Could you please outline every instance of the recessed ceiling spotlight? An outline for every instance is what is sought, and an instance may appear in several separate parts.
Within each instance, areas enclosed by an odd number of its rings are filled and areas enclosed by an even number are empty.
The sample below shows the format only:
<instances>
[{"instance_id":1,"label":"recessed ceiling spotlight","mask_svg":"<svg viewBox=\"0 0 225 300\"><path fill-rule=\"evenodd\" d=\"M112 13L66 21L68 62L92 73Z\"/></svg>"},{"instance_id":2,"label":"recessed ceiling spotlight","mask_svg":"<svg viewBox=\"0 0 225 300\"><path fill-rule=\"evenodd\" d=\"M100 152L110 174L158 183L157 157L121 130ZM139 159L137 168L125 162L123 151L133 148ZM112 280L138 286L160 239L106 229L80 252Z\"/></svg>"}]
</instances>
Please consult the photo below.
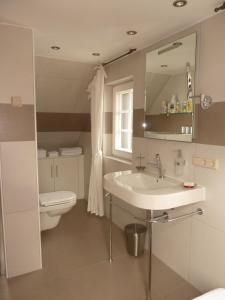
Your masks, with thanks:
<instances>
[{"instance_id":1,"label":"recessed ceiling spotlight","mask_svg":"<svg viewBox=\"0 0 225 300\"><path fill-rule=\"evenodd\" d=\"M136 35L137 33L138 32L134 30L130 30L126 32L128 36L129 35Z\"/></svg>"},{"instance_id":2,"label":"recessed ceiling spotlight","mask_svg":"<svg viewBox=\"0 0 225 300\"><path fill-rule=\"evenodd\" d=\"M183 7L187 5L187 1L185 0L177 0L173 2L173 6L176 7L181 8L179 7Z\"/></svg>"},{"instance_id":3,"label":"recessed ceiling spotlight","mask_svg":"<svg viewBox=\"0 0 225 300\"><path fill-rule=\"evenodd\" d=\"M167 68L169 66L167 64L163 64L162 63L161 68Z\"/></svg>"},{"instance_id":4,"label":"recessed ceiling spotlight","mask_svg":"<svg viewBox=\"0 0 225 300\"><path fill-rule=\"evenodd\" d=\"M52 49L56 51L60 50L61 48L58 46L51 46L51 50Z\"/></svg>"},{"instance_id":5,"label":"recessed ceiling spotlight","mask_svg":"<svg viewBox=\"0 0 225 300\"><path fill-rule=\"evenodd\" d=\"M100 53L96 52L92 53L93 56L100 56Z\"/></svg>"}]
</instances>

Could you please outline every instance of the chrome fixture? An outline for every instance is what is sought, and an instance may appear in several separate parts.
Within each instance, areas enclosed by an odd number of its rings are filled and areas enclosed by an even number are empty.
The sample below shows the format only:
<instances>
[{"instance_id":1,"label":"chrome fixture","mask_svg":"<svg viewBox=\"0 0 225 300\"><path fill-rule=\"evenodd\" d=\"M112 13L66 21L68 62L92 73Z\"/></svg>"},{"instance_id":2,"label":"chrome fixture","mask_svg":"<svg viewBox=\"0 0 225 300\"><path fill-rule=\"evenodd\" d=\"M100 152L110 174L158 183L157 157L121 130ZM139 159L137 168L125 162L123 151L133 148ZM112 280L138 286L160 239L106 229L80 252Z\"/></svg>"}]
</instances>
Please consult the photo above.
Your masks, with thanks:
<instances>
[{"instance_id":1,"label":"chrome fixture","mask_svg":"<svg viewBox=\"0 0 225 300\"><path fill-rule=\"evenodd\" d=\"M160 154L156 154L155 157L155 161L153 162L149 162L148 164L153 167L157 169L158 171L158 177L162 179L163 179L164 175L164 172L161 161Z\"/></svg>"},{"instance_id":2,"label":"chrome fixture","mask_svg":"<svg viewBox=\"0 0 225 300\"><path fill-rule=\"evenodd\" d=\"M129 35L136 35L137 33L138 32L134 30L130 30L126 32L128 36Z\"/></svg>"},{"instance_id":3,"label":"chrome fixture","mask_svg":"<svg viewBox=\"0 0 225 300\"><path fill-rule=\"evenodd\" d=\"M51 46L51 49L57 51L61 49L60 47L55 45L56 46Z\"/></svg>"},{"instance_id":4,"label":"chrome fixture","mask_svg":"<svg viewBox=\"0 0 225 300\"><path fill-rule=\"evenodd\" d=\"M178 48L183 45L182 42L174 42L173 44L165 48L158 51L158 55L160 55L164 53L175 49Z\"/></svg>"},{"instance_id":5,"label":"chrome fixture","mask_svg":"<svg viewBox=\"0 0 225 300\"><path fill-rule=\"evenodd\" d=\"M192 85L192 81L191 68L190 63L187 63L186 66L187 82L187 100L192 97L193 93Z\"/></svg>"},{"instance_id":6,"label":"chrome fixture","mask_svg":"<svg viewBox=\"0 0 225 300\"><path fill-rule=\"evenodd\" d=\"M205 110L209 109L211 106L213 102L213 101L212 97L207 95L201 94L200 95L192 96L191 98L193 99L200 98L200 104L202 109Z\"/></svg>"},{"instance_id":7,"label":"chrome fixture","mask_svg":"<svg viewBox=\"0 0 225 300\"><path fill-rule=\"evenodd\" d=\"M104 66L112 63L118 60L131 54L137 50L136 48L131 48L130 50L125 53L107 62L101 64Z\"/></svg>"},{"instance_id":8,"label":"chrome fixture","mask_svg":"<svg viewBox=\"0 0 225 300\"><path fill-rule=\"evenodd\" d=\"M152 227L154 223L164 223L173 222L178 220L182 220L195 215L203 215L204 211L200 208L199 208L195 211L185 214L172 218L170 218L168 213L164 212L160 215L156 217L154 217L154 211L152 210L146 210L146 218L140 218L136 216L125 208L117 204L112 202L112 197L111 193L107 193L106 192L105 197L109 197L109 261L110 265L113 262L112 251L113 250L112 245L112 207L115 206L123 210L138 220L146 223L147 228L148 232L148 277L146 293L146 300L152 300L152 245L153 227Z\"/></svg>"},{"instance_id":9,"label":"chrome fixture","mask_svg":"<svg viewBox=\"0 0 225 300\"><path fill-rule=\"evenodd\" d=\"M95 56L100 56L100 53L97 52L93 52L92 55Z\"/></svg>"},{"instance_id":10,"label":"chrome fixture","mask_svg":"<svg viewBox=\"0 0 225 300\"><path fill-rule=\"evenodd\" d=\"M138 157L137 155L137 159L139 159L139 165L136 166L136 169L139 171L144 171L146 167L142 165L142 159L146 158L140 153Z\"/></svg>"},{"instance_id":11,"label":"chrome fixture","mask_svg":"<svg viewBox=\"0 0 225 300\"><path fill-rule=\"evenodd\" d=\"M216 13L222 10L225 10L225 2L222 2L224 3L220 6L214 9L214 10Z\"/></svg>"},{"instance_id":12,"label":"chrome fixture","mask_svg":"<svg viewBox=\"0 0 225 300\"><path fill-rule=\"evenodd\" d=\"M187 1L185 0L177 0L173 2L173 6L179 8L183 7L187 5Z\"/></svg>"}]
</instances>

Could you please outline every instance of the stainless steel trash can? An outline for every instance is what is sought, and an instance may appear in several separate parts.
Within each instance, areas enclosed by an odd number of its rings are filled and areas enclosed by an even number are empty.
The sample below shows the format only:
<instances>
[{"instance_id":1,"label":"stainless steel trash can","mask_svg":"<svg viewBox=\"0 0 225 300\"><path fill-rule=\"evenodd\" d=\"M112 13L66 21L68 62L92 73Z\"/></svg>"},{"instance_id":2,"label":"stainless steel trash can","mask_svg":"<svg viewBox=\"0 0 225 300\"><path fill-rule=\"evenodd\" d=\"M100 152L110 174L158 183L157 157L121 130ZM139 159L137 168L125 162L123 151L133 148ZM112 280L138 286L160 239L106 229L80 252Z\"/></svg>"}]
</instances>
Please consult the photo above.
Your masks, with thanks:
<instances>
[{"instance_id":1,"label":"stainless steel trash can","mask_svg":"<svg viewBox=\"0 0 225 300\"><path fill-rule=\"evenodd\" d=\"M147 229L145 225L132 223L125 226L125 230L127 249L129 255L137 257L142 255L144 252L145 238Z\"/></svg>"}]
</instances>

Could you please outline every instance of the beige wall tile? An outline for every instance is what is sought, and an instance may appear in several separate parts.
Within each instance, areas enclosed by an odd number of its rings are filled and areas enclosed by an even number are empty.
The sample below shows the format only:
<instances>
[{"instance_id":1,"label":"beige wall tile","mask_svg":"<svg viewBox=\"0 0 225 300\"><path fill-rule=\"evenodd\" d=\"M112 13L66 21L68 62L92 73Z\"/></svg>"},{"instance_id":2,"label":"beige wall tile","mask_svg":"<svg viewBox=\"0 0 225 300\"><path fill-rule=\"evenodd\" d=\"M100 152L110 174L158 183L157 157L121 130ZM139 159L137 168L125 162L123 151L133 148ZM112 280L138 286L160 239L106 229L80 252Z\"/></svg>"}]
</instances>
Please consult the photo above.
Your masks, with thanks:
<instances>
[{"instance_id":1,"label":"beige wall tile","mask_svg":"<svg viewBox=\"0 0 225 300\"><path fill-rule=\"evenodd\" d=\"M14 107L9 104L0 104L0 141L24 141L35 140L35 118L34 105L24 105L21 107Z\"/></svg>"},{"instance_id":2,"label":"beige wall tile","mask_svg":"<svg viewBox=\"0 0 225 300\"><path fill-rule=\"evenodd\" d=\"M225 217L224 219L225 211L225 198L224 189L225 167L225 151L224 147L218 146L214 146L196 144L196 150L195 155L197 156L220 160L219 161L219 170L212 170L199 167L195 167L195 181L202 185L206 187L206 194L207 200L204 204L205 214L200 218L199 216L197 219L213 227L218 230L225 232Z\"/></svg>"},{"instance_id":3,"label":"beige wall tile","mask_svg":"<svg viewBox=\"0 0 225 300\"><path fill-rule=\"evenodd\" d=\"M38 210L39 202L38 196L37 177L36 142L6 142L0 144L1 152L0 156L1 162L1 168L3 203L3 210L4 214L30 210Z\"/></svg>"},{"instance_id":4,"label":"beige wall tile","mask_svg":"<svg viewBox=\"0 0 225 300\"><path fill-rule=\"evenodd\" d=\"M225 240L225 236L224 232L219 231L212 227L207 225L203 222L200 222L194 219L192 227L191 252L190 275L190 281L200 290L204 292L216 288L221 287L225 287L225 262L224 258Z\"/></svg>"},{"instance_id":5,"label":"beige wall tile","mask_svg":"<svg viewBox=\"0 0 225 300\"><path fill-rule=\"evenodd\" d=\"M168 224L155 224L153 228L153 251L154 255L164 262L183 278L187 280L188 279L189 261L189 255L191 232L191 220L189 219L184 221Z\"/></svg>"},{"instance_id":6,"label":"beige wall tile","mask_svg":"<svg viewBox=\"0 0 225 300\"><path fill-rule=\"evenodd\" d=\"M104 92L104 112L112 112L113 110L113 86L109 85L105 85Z\"/></svg>"},{"instance_id":7,"label":"beige wall tile","mask_svg":"<svg viewBox=\"0 0 225 300\"><path fill-rule=\"evenodd\" d=\"M108 155L112 155L112 134L104 134L103 137L103 154L107 156Z\"/></svg>"},{"instance_id":8,"label":"beige wall tile","mask_svg":"<svg viewBox=\"0 0 225 300\"><path fill-rule=\"evenodd\" d=\"M62 131L60 132L66 131L64 132L73 131L78 131L89 132L91 129L91 118L89 113L59 113L41 112L37 112L37 131L40 132L47 132Z\"/></svg>"},{"instance_id":9,"label":"beige wall tile","mask_svg":"<svg viewBox=\"0 0 225 300\"><path fill-rule=\"evenodd\" d=\"M11 96L21 96L24 104L34 104L34 81L33 58L33 37L32 30L13 26L0 24L1 47L0 48L0 63L1 67L0 72L0 103L10 103L11 99Z\"/></svg>"},{"instance_id":10,"label":"beige wall tile","mask_svg":"<svg viewBox=\"0 0 225 300\"><path fill-rule=\"evenodd\" d=\"M225 51L225 41L224 37L225 33L225 14L224 12L214 17L207 20L201 24L200 52L199 59L200 59L199 80L198 86L199 92L207 94L212 96L215 101L225 101L224 77L225 59L224 53Z\"/></svg>"},{"instance_id":11,"label":"beige wall tile","mask_svg":"<svg viewBox=\"0 0 225 300\"><path fill-rule=\"evenodd\" d=\"M6 254L7 277L12 277L29 272L40 269L41 267L41 257L39 221L39 215L38 211L26 211L28 212L23 212L8 214L4 217L5 238Z\"/></svg>"},{"instance_id":12,"label":"beige wall tile","mask_svg":"<svg viewBox=\"0 0 225 300\"><path fill-rule=\"evenodd\" d=\"M78 145L82 147L84 156L84 183L85 199L89 198L88 197L89 183L90 176L92 152L91 145L91 133L89 132L81 132L80 135L78 143Z\"/></svg>"},{"instance_id":13,"label":"beige wall tile","mask_svg":"<svg viewBox=\"0 0 225 300\"><path fill-rule=\"evenodd\" d=\"M113 130L113 113L111 112L105 112L104 117L104 132L107 134L112 134Z\"/></svg>"}]
</instances>

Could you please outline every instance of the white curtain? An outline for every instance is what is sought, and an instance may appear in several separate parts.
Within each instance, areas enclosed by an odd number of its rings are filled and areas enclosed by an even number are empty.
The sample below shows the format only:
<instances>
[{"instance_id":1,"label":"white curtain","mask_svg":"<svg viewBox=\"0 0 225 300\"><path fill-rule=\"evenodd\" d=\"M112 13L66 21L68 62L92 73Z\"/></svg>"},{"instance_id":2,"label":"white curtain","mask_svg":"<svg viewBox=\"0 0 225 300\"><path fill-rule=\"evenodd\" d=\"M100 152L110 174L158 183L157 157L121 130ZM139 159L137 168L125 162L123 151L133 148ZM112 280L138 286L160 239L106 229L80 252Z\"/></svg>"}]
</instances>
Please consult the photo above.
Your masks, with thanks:
<instances>
[{"instance_id":1,"label":"white curtain","mask_svg":"<svg viewBox=\"0 0 225 300\"><path fill-rule=\"evenodd\" d=\"M103 135L103 106L104 84L104 79L107 77L105 72L103 66L98 66L96 74L91 82L88 87L89 98L91 102L91 132L92 152L92 156L91 171L89 188L88 205L88 211L99 216L104 216L103 190L103 173L102 169L103 165L102 149Z\"/></svg>"}]
</instances>

